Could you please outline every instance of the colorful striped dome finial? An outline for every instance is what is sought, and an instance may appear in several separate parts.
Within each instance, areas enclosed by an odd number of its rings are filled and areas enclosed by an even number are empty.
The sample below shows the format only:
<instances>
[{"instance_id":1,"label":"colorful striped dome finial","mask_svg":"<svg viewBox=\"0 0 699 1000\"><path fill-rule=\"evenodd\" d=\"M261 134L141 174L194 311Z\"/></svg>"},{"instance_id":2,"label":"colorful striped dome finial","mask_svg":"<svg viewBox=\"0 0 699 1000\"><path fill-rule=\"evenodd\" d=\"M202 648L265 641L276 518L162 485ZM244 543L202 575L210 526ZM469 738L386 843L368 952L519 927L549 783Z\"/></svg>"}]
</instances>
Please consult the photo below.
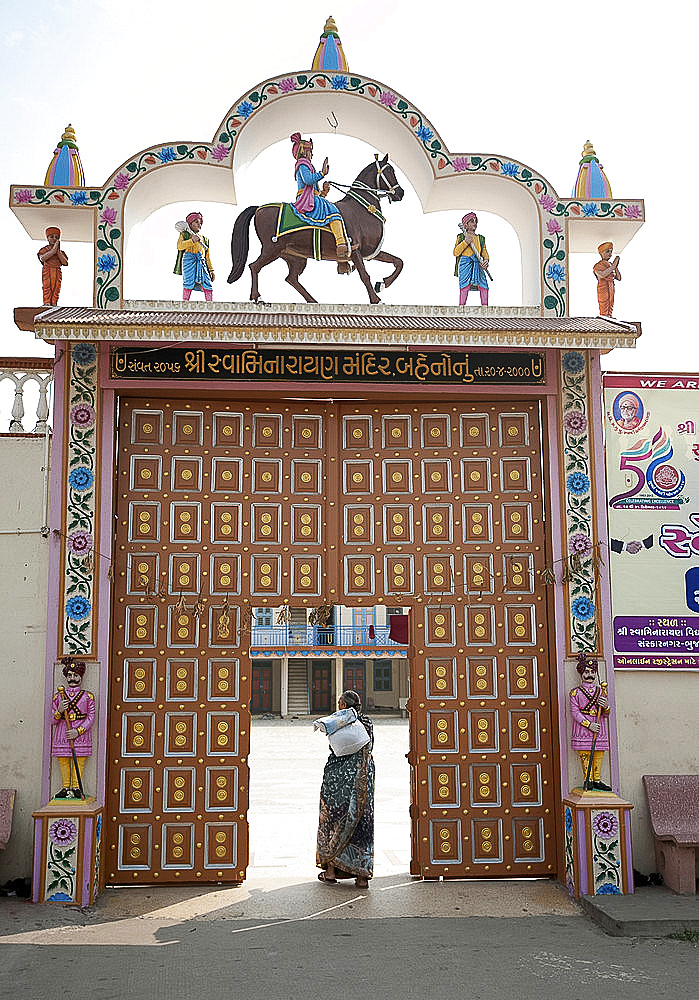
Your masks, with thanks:
<instances>
[{"instance_id":1,"label":"colorful striped dome finial","mask_svg":"<svg viewBox=\"0 0 699 1000\"><path fill-rule=\"evenodd\" d=\"M587 140L584 145L578 173L572 194L573 198L587 199L612 198L611 187L597 156L591 142Z\"/></svg>"},{"instance_id":2,"label":"colorful striped dome finial","mask_svg":"<svg viewBox=\"0 0 699 1000\"><path fill-rule=\"evenodd\" d=\"M333 72L348 72L348 66L334 19L331 15L326 21L324 29L312 63L312 70L323 70Z\"/></svg>"},{"instance_id":3,"label":"colorful striped dome finial","mask_svg":"<svg viewBox=\"0 0 699 1000\"><path fill-rule=\"evenodd\" d=\"M76 136L74 128L69 123L66 127L53 155L46 174L45 185L52 186L81 187L85 184L83 168L76 140Z\"/></svg>"}]
</instances>

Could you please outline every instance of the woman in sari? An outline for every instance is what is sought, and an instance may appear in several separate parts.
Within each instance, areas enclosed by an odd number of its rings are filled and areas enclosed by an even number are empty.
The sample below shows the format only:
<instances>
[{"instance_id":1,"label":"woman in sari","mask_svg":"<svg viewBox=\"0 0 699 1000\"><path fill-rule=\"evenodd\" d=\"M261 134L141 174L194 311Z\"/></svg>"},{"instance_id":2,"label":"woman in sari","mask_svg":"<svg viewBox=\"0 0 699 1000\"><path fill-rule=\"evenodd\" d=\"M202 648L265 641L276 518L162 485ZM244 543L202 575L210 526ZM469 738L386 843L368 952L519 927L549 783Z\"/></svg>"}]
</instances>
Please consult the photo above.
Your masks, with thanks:
<instances>
[{"instance_id":1,"label":"woman in sari","mask_svg":"<svg viewBox=\"0 0 699 1000\"><path fill-rule=\"evenodd\" d=\"M355 691L344 691L338 702L339 710L353 709L369 738L369 742L356 752L341 756L336 755L332 748L325 766L321 789L316 861L317 866L323 870L317 875L321 882L336 883L338 879L355 878L357 888L368 888L369 879L373 878L374 800L375 768L372 755L373 743L373 726L371 720L361 713L361 700Z\"/></svg>"}]
</instances>

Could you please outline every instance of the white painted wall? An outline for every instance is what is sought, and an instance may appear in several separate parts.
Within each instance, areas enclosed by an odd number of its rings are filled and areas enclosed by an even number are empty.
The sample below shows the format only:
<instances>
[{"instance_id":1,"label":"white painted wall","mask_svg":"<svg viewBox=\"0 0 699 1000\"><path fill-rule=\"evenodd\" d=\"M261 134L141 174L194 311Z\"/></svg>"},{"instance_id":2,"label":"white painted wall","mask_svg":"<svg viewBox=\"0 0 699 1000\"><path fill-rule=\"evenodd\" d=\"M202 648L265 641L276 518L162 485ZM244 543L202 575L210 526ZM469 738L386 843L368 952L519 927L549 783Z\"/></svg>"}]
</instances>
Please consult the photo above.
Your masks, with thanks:
<instances>
[{"instance_id":1,"label":"white painted wall","mask_svg":"<svg viewBox=\"0 0 699 1000\"><path fill-rule=\"evenodd\" d=\"M699 774L699 673L679 671L617 671L615 677L620 766L620 795L635 804L631 814L634 867L645 874L656 870L652 833L642 775L647 774Z\"/></svg>"},{"instance_id":2,"label":"white painted wall","mask_svg":"<svg viewBox=\"0 0 699 1000\"><path fill-rule=\"evenodd\" d=\"M48 540L42 537L45 440L41 437L0 435L0 481L3 487L0 508L0 630L3 654L0 663L3 693L0 699L0 785L17 789L11 838L5 851L0 851L0 885L10 879L30 875L33 831L32 812L40 807L43 740L44 674L47 608ZM27 533L16 534L18 528Z\"/></svg>"}]
</instances>

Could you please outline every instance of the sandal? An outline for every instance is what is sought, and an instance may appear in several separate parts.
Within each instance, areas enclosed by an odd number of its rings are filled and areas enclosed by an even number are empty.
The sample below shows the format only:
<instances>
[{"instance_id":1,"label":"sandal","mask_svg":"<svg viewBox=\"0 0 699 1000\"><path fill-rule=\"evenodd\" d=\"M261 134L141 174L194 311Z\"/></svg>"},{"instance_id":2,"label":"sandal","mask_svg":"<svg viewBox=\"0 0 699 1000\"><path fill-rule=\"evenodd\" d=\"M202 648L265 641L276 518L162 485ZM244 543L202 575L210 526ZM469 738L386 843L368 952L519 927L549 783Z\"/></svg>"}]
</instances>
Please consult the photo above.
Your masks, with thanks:
<instances>
[{"instance_id":1,"label":"sandal","mask_svg":"<svg viewBox=\"0 0 699 1000\"><path fill-rule=\"evenodd\" d=\"M327 877L326 871L321 871L318 875L318 880L324 883L333 884L337 884L337 879Z\"/></svg>"}]
</instances>

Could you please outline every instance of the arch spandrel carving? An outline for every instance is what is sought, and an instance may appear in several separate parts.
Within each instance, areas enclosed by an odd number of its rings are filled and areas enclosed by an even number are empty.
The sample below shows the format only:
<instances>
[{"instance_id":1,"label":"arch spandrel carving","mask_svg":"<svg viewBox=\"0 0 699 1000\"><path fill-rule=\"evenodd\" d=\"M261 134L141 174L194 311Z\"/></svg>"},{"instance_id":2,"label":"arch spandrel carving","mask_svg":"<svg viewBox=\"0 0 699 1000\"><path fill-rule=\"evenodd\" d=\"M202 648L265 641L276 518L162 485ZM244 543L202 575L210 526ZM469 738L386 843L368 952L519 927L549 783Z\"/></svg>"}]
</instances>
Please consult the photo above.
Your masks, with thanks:
<instances>
[{"instance_id":1,"label":"arch spandrel carving","mask_svg":"<svg viewBox=\"0 0 699 1000\"><path fill-rule=\"evenodd\" d=\"M621 250L644 220L643 201L562 199L545 177L519 161L494 154L456 154L448 150L428 118L399 93L373 79L357 75L310 70L272 77L245 93L229 111L210 142L177 142L155 145L119 165L102 188L59 188L12 185L9 205L32 238L40 239L47 225L60 225L65 239L95 243L94 305L115 308L123 304L123 253L130 229L157 209L176 201L235 202L235 173L268 146L288 136L291 127L310 133L331 132L328 120L334 114L340 134L358 138L388 152L415 189L425 212L461 209L466 203L501 216L515 227L522 250L524 304L540 306L543 317L567 316L569 252L591 250L612 223L615 245Z\"/></svg>"}]
</instances>

